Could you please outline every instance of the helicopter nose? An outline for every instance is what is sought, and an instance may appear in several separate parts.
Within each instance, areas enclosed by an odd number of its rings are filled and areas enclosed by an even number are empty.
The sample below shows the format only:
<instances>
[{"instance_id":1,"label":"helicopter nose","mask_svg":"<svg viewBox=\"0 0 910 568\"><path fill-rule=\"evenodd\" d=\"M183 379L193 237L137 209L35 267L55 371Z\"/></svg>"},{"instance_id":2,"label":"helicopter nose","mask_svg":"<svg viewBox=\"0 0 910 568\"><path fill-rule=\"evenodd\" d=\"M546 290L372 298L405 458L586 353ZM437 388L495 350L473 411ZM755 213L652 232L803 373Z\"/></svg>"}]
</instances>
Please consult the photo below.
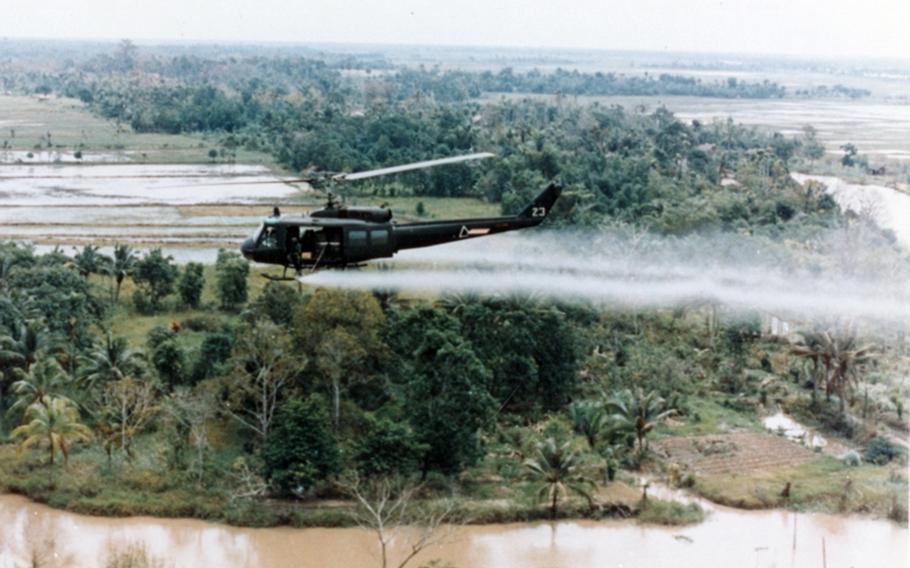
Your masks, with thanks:
<instances>
[{"instance_id":1,"label":"helicopter nose","mask_svg":"<svg viewBox=\"0 0 910 568\"><path fill-rule=\"evenodd\" d=\"M250 260L252 260L255 244L253 238L248 238L241 244L241 252L244 257Z\"/></svg>"}]
</instances>

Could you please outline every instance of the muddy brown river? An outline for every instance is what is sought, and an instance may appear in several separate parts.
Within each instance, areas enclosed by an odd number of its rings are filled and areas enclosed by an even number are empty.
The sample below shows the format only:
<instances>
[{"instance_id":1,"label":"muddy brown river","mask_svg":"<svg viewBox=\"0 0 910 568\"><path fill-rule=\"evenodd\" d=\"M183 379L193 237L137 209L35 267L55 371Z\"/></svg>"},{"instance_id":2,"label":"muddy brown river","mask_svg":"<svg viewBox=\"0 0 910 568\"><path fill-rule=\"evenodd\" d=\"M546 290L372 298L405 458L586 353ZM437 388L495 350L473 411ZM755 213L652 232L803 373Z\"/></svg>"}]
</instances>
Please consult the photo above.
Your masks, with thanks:
<instances>
[{"instance_id":1,"label":"muddy brown river","mask_svg":"<svg viewBox=\"0 0 910 568\"><path fill-rule=\"evenodd\" d=\"M449 529L443 542L422 553L411 566L420 566L435 559L460 568L503 568L700 567L822 567L823 555L829 567L905 568L908 563L908 530L890 521L782 511L742 511L706 504L711 513L703 524L682 528L642 526L633 521L577 521L458 527ZM361 529L245 529L192 520L139 517L122 519L90 517L57 511L18 496L0 495L0 567L27 566L37 557L41 566L68 567L103 566L110 551L138 545L165 567L278 567L311 568L339 567L362 568L380 566L374 535ZM407 545L408 534L398 535L394 556L400 556Z\"/></svg>"}]
</instances>

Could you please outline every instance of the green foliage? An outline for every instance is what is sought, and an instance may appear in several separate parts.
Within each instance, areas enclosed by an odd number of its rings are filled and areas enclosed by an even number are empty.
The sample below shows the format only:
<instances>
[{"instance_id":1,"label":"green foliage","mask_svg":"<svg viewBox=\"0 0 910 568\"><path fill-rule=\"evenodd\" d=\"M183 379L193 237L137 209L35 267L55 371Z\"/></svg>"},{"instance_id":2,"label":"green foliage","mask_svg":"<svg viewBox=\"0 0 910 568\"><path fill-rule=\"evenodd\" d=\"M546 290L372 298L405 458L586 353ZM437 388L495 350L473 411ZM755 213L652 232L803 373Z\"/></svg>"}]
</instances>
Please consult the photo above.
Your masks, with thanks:
<instances>
[{"instance_id":1,"label":"green foliage","mask_svg":"<svg viewBox=\"0 0 910 568\"><path fill-rule=\"evenodd\" d=\"M68 397L71 393L72 381L54 358L44 358L39 360L26 371L17 368L14 375L17 379L12 385L12 391L16 396L16 401L8 410L13 416L26 418L31 407L35 404L46 405L50 398L69 401Z\"/></svg>"},{"instance_id":2,"label":"green foliage","mask_svg":"<svg viewBox=\"0 0 910 568\"><path fill-rule=\"evenodd\" d=\"M572 423L573 430L578 434L584 436L590 450L595 450L598 446L602 436L605 435L608 427L608 419L602 405L589 401L573 403L569 408L569 417Z\"/></svg>"},{"instance_id":3,"label":"green foliage","mask_svg":"<svg viewBox=\"0 0 910 568\"><path fill-rule=\"evenodd\" d=\"M161 326L155 326L150 329L147 334L147 348L152 351L158 347L162 343L168 340L174 339L177 335L176 332L169 328Z\"/></svg>"},{"instance_id":4,"label":"green foliage","mask_svg":"<svg viewBox=\"0 0 910 568\"><path fill-rule=\"evenodd\" d=\"M18 268L11 272L7 281L9 287L18 291L21 296L31 298L31 308L42 316L51 332L67 338L77 343L82 343L87 339L90 326L100 321L106 313L105 304L99 300L94 287L73 270L58 265Z\"/></svg>"},{"instance_id":5,"label":"green foliage","mask_svg":"<svg viewBox=\"0 0 910 568\"><path fill-rule=\"evenodd\" d=\"M109 274L111 270L112 259L99 253L99 247L94 245L85 245L81 251L74 255L73 260L74 265L82 276L86 278L93 274Z\"/></svg>"},{"instance_id":6,"label":"green foliage","mask_svg":"<svg viewBox=\"0 0 910 568\"><path fill-rule=\"evenodd\" d=\"M220 302L221 310L235 310L247 302L247 278L249 274L249 263L240 256L237 252L220 249L218 255L215 268L217 283L217 291Z\"/></svg>"},{"instance_id":7,"label":"green foliage","mask_svg":"<svg viewBox=\"0 0 910 568\"><path fill-rule=\"evenodd\" d=\"M841 159L841 164L845 167L853 167L857 165L858 157L858 149L853 143L846 143L840 147L845 152Z\"/></svg>"},{"instance_id":8,"label":"green foliage","mask_svg":"<svg viewBox=\"0 0 910 568\"><path fill-rule=\"evenodd\" d=\"M301 495L312 491L318 483L337 473L340 467L340 455L336 440L332 433L325 404L320 397L311 397L306 400L290 399L281 405L276 416L276 424L269 434L262 451L265 477L285 495Z\"/></svg>"},{"instance_id":9,"label":"green foliage","mask_svg":"<svg viewBox=\"0 0 910 568\"><path fill-rule=\"evenodd\" d=\"M102 343L81 356L79 360L79 376L86 384L91 385L124 379L128 376L137 376L143 373L144 367L143 357L141 353L130 348L128 342L123 338L114 336L109 331L104 337Z\"/></svg>"},{"instance_id":10,"label":"green foliage","mask_svg":"<svg viewBox=\"0 0 910 568\"><path fill-rule=\"evenodd\" d=\"M73 403L66 399L47 396L42 402L36 402L29 406L26 417L27 423L14 429L11 434L12 439L21 439L19 446L20 452L31 446L47 443L49 451L49 463L53 466L57 449L61 452L64 458L64 462L68 463L70 450L75 442L82 441L89 442L92 438L92 434L89 428L80 422L77 409Z\"/></svg>"},{"instance_id":11,"label":"green foliage","mask_svg":"<svg viewBox=\"0 0 910 568\"><path fill-rule=\"evenodd\" d=\"M188 365L186 353L179 343L176 339L168 339L157 344L152 351L151 356L151 361L163 383L172 388L186 383L188 372Z\"/></svg>"},{"instance_id":12,"label":"green foliage","mask_svg":"<svg viewBox=\"0 0 910 568\"><path fill-rule=\"evenodd\" d=\"M556 519L559 500L572 492L585 498L593 509L593 499L591 494L595 486L592 480L583 473L581 466L581 455L573 450L570 442L558 443L554 438L550 437L539 444L533 457L524 462L531 480L541 485L538 495L539 499L544 500L550 504L551 518Z\"/></svg>"},{"instance_id":13,"label":"green foliage","mask_svg":"<svg viewBox=\"0 0 910 568\"><path fill-rule=\"evenodd\" d=\"M353 457L359 471L368 477L400 476L409 474L418 469L421 457L427 449L417 442L415 434L408 424L386 418L370 419L367 425L367 430L357 442L355 452Z\"/></svg>"},{"instance_id":14,"label":"green foliage","mask_svg":"<svg viewBox=\"0 0 910 568\"><path fill-rule=\"evenodd\" d=\"M111 262L110 271L115 280L116 284L114 299L119 302L120 291L122 284L126 277L132 275L136 265L137 259L135 255L135 251L128 245L118 244L114 246L114 255Z\"/></svg>"},{"instance_id":15,"label":"green foliage","mask_svg":"<svg viewBox=\"0 0 910 568\"><path fill-rule=\"evenodd\" d=\"M234 338L231 334L220 332L206 333L201 344L198 357L193 368L193 380L197 382L206 378L217 376L226 372L234 343Z\"/></svg>"},{"instance_id":16,"label":"green foliage","mask_svg":"<svg viewBox=\"0 0 910 568\"><path fill-rule=\"evenodd\" d=\"M193 309L198 308L204 287L203 264L191 262L185 266L180 278L178 285L178 290L182 304L187 307Z\"/></svg>"},{"instance_id":17,"label":"green foliage","mask_svg":"<svg viewBox=\"0 0 910 568\"><path fill-rule=\"evenodd\" d=\"M398 309L392 311L386 337L387 344L401 357L407 360L411 360L422 344L427 334L433 331L442 333L459 334L460 323L455 317L448 315L444 310L422 303L412 308L404 310Z\"/></svg>"},{"instance_id":18,"label":"green foliage","mask_svg":"<svg viewBox=\"0 0 910 568\"><path fill-rule=\"evenodd\" d=\"M606 402L607 410L612 413L611 418L615 426L618 430L634 434L638 444L638 450L640 457L646 449L646 437L657 424L673 414L674 410L667 408L666 401L654 391L644 392L640 387L634 390L626 389L616 394Z\"/></svg>"},{"instance_id":19,"label":"green foliage","mask_svg":"<svg viewBox=\"0 0 910 568\"><path fill-rule=\"evenodd\" d=\"M515 299L508 301L469 302L459 307L458 314L464 337L470 341L479 358L493 374L489 388L502 407L514 412L527 413L541 410L550 411L559 409L566 404L574 391L577 379L578 343L575 330L563 313L554 308L547 308L530 300Z\"/></svg>"},{"instance_id":20,"label":"green foliage","mask_svg":"<svg viewBox=\"0 0 910 568\"><path fill-rule=\"evenodd\" d=\"M293 330L297 345L308 358L310 365L309 370L313 376L321 378L331 395L333 425L340 427L341 398L345 395L354 395L359 403L369 411L385 398L378 390L383 386L377 376L387 351L380 335L385 322L385 315L375 297L369 293L319 289L303 304L298 307L294 315Z\"/></svg>"},{"instance_id":21,"label":"green foliage","mask_svg":"<svg viewBox=\"0 0 910 568\"><path fill-rule=\"evenodd\" d=\"M488 424L496 407L495 402L486 389L490 374L473 352L470 346L454 333L434 330L428 332L416 353L414 371L406 387L407 397L403 402L405 410L419 441L428 448L422 459L423 472L433 469L448 473L453 473L479 459L482 454L478 437L479 430Z\"/></svg>"},{"instance_id":22,"label":"green foliage","mask_svg":"<svg viewBox=\"0 0 910 568\"><path fill-rule=\"evenodd\" d=\"M150 251L142 258L136 262L132 277L139 288L133 297L137 310L143 313L153 313L160 310L162 300L168 295L172 293L178 276L178 268L173 263L173 257L164 255L159 247Z\"/></svg>"},{"instance_id":23,"label":"green foliage","mask_svg":"<svg viewBox=\"0 0 910 568\"><path fill-rule=\"evenodd\" d=\"M705 512L698 503L682 503L674 501L667 501L650 497L642 502L639 510L638 521L642 523L675 526L694 524L702 522L706 516Z\"/></svg>"},{"instance_id":24,"label":"green foliage","mask_svg":"<svg viewBox=\"0 0 910 568\"><path fill-rule=\"evenodd\" d=\"M293 320L295 310L304 300L301 294L293 287L280 282L269 281L256 299L249 307L250 311L257 317L265 316L277 324L289 327Z\"/></svg>"},{"instance_id":25,"label":"green foliage","mask_svg":"<svg viewBox=\"0 0 910 568\"><path fill-rule=\"evenodd\" d=\"M903 452L899 446L885 437L880 436L876 436L867 444L863 454L863 458L866 462L881 465L885 465L902 456Z\"/></svg>"}]
</instances>

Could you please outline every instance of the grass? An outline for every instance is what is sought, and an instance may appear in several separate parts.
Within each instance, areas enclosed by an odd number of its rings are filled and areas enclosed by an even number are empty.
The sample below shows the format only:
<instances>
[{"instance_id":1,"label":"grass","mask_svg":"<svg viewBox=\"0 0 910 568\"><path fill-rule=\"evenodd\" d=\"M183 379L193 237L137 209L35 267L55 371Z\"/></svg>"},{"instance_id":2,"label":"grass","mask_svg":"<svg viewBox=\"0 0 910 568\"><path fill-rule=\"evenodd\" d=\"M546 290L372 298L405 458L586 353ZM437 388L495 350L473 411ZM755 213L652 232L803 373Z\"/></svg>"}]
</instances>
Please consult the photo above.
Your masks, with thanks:
<instances>
[{"instance_id":1,"label":"grass","mask_svg":"<svg viewBox=\"0 0 910 568\"><path fill-rule=\"evenodd\" d=\"M667 501L650 497L641 503L638 516L638 522L646 524L656 524L670 526L678 526L701 523L705 518L705 512L698 503L682 503L674 501Z\"/></svg>"},{"instance_id":2,"label":"grass","mask_svg":"<svg viewBox=\"0 0 910 568\"><path fill-rule=\"evenodd\" d=\"M895 518L895 498L905 502L908 489L905 466L898 465L886 466L864 465L852 467L833 457L824 457L800 466L769 471L760 470L712 476L700 476L696 478L694 489L696 493L716 503L746 509L760 509L780 507L802 510L812 510L836 513L862 513L882 517ZM789 497L785 496L784 491L789 482L790 486ZM906 507L902 519L906 524Z\"/></svg>"},{"instance_id":3,"label":"grass","mask_svg":"<svg viewBox=\"0 0 910 568\"><path fill-rule=\"evenodd\" d=\"M130 152L133 160L140 163L209 163L208 151L217 146L218 136L136 133L125 124L119 128L111 121L92 115L78 99L52 97L44 99L32 96L0 96L0 114L3 118L4 127L0 132L0 140L6 140L14 150L32 151L50 131L52 144L58 149L73 150L80 146L87 152L111 153ZM274 161L266 154L238 149L237 162L270 165L274 165ZM11 136L10 128L15 130L15 137Z\"/></svg>"},{"instance_id":4,"label":"grass","mask_svg":"<svg viewBox=\"0 0 910 568\"><path fill-rule=\"evenodd\" d=\"M653 440L668 436L681 436L719 434L737 430L761 431L762 427L757 417L724 405L719 399L693 396L688 399L687 417L683 420L660 425L655 429Z\"/></svg>"},{"instance_id":5,"label":"grass","mask_svg":"<svg viewBox=\"0 0 910 568\"><path fill-rule=\"evenodd\" d=\"M120 299L111 318L111 329L115 336L124 337L135 347L145 346L148 331L157 326L170 327L172 322L183 322L192 318L213 318L225 321L234 318L237 314L225 313L217 310L218 303L216 274L214 265L205 265L203 273L205 280L200 309L190 310L175 309L176 295L171 295L164 300L168 307L158 314L139 314L133 306L131 298L136 286L131 279L125 279L121 288ZM268 280L260 274L266 272L275 275L280 275L281 267L262 267L252 266L248 279L248 300L253 301L260 295ZM92 275L92 281L103 289L107 289L111 285L107 279ZM295 286L293 282L284 285Z\"/></svg>"},{"instance_id":6,"label":"grass","mask_svg":"<svg viewBox=\"0 0 910 568\"><path fill-rule=\"evenodd\" d=\"M296 527L347 527L356 525L349 502L340 502L324 505L318 501L256 500L230 500L229 495L229 479L223 475L198 484L179 473L169 472L154 454L154 435L146 435L139 445L147 455L130 464L116 457L112 468L107 467L104 453L96 446L78 450L72 454L69 465L47 466L47 451L29 450L19 457L13 444L0 445L0 491L20 494L52 507L82 514L116 517L145 516L196 518L242 526L265 527L286 525ZM548 504L520 499L483 499L457 497L452 517L468 524L487 524L520 522L550 519ZM576 498L567 499L560 503L558 519L579 518L628 517L634 515L638 494L635 489L617 481L598 493L599 507L592 511L585 500ZM432 499L415 503L417 507L438 508L439 501ZM229 468L218 466L220 472Z\"/></svg>"}]
</instances>

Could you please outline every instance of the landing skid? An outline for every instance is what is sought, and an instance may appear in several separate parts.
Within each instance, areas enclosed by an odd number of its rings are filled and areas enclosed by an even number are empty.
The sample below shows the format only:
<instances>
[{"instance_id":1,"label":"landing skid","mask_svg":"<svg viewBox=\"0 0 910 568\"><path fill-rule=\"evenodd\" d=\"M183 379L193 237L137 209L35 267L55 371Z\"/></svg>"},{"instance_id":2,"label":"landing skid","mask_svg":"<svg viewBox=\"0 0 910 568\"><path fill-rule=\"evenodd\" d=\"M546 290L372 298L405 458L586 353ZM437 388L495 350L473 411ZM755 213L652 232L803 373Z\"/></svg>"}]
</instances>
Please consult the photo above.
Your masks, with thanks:
<instances>
[{"instance_id":1,"label":"landing skid","mask_svg":"<svg viewBox=\"0 0 910 568\"><path fill-rule=\"evenodd\" d=\"M270 281L280 282L285 281L296 281L298 277L297 276L293 277L283 276L276 276L266 273L261 273L261 276L265 278Z\"/></svg>"},{"instance_id":2,"label":"landing skid","mask_svg":"<svg viewBox=\"0 0 910 568\"><path fill-rule=\"evenodd\" d=\"M329 267L316 267L297 270L294 276L287 276L288 268L286 266L281 277L262 272L260 275L270 281L299 281L320 271L330 269L341 270L358 268L357 269L367 266L366 262L358 264L352 264Z\"/></svg>"}]
</instances>

